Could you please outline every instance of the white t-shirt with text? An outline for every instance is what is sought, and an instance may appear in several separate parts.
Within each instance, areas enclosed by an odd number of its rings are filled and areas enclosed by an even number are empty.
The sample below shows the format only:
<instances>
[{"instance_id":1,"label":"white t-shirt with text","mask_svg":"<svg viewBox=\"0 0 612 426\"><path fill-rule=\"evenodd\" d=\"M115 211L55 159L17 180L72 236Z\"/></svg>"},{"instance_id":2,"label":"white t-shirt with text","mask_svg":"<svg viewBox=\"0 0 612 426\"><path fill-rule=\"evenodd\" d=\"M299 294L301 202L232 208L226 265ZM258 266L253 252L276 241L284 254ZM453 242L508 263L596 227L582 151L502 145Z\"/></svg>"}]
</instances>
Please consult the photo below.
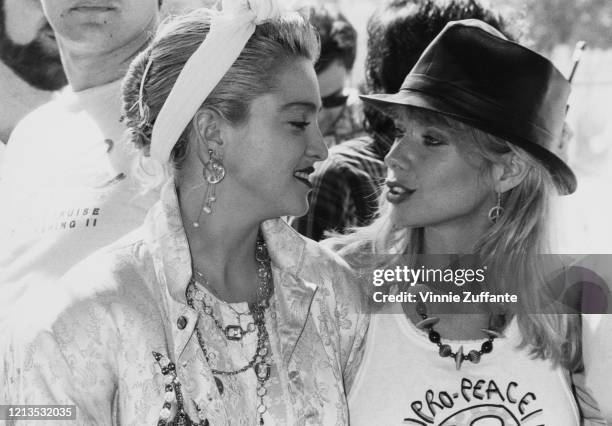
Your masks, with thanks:
<instances>
[{"instance_id":1,"label":"white t-shirt with text","mask_svg":"<svg viewBox=\"0 0 612 426\"><path fill-rule=\"evenodd\" d=\"M495 339L492 353L484 354L477 365L466 360L458 371L452 358L440 358L437 346L405 316L399 303L394 303L384 307L382 311L372 315L364 356L349 396L349 412L352 426L378 425L461 426L535 426L540 425L579 426L577 407L562 368L554 368L550 361L531 359L527 350L515 348L520 341L520 331L514 319L505 330L505 337ZM478 350L483 341L446 341L455 351L463 344L465 354L472 349Z\"/></svg>"},{"instance_id":2,"label":"white t-shirt with text","mask_svg":"<svg viewBox=\"0 0 612 426\"><path fill-rule=\"evenodd\" d=\"M47 281L51 284L74 265L97 249L109 244L140 225L157 195L140 195L140 187L132 178L131 170L136 151L125 140L125 127L120 121L121 105L120 80L109 84L78 92L66 88L54 99L30 113L15 128L7 145L0 180L0 197L2 204L0 215L0 281L1 305L5 303L10 307L11 301L25 291L30 283Z\"/></svg>"}]
</instances>

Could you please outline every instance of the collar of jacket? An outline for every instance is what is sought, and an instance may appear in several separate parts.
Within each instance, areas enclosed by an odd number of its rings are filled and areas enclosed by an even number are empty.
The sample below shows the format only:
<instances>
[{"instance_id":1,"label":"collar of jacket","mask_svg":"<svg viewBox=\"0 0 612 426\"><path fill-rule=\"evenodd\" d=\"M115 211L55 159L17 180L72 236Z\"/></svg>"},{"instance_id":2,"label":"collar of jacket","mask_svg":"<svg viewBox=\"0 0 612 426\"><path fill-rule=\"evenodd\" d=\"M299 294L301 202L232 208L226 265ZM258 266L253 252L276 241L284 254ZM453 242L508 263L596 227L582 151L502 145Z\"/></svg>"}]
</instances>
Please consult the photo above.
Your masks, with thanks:
<instances>
[{"instance_id":1,"label":"collar of jacket","mask_svg":"<svg viewBox=\"0 0 612 426\"><path fill-rule=\"evenodd\" d=\"M178 359L193 332L197 319L197 313L188 307L186 303L185 291L192 274L192 265L187 239L182 222L174 180L170 179L162 188L159 201L151 210L145 220L146 233L153 258L156 276L163 292L167 294L165 308L168 313L170 323L173 327L174 347L174 356ZM281 219L272 219L262 223L262 229L272 264L277 321L284 364L288 363L300 335L305 325L312 301L318 285L301 278L307 245L306 240ZM177 332L176 322L181 315L187 319L187 326L181 332Z\"/></svg>"}]
</instances>

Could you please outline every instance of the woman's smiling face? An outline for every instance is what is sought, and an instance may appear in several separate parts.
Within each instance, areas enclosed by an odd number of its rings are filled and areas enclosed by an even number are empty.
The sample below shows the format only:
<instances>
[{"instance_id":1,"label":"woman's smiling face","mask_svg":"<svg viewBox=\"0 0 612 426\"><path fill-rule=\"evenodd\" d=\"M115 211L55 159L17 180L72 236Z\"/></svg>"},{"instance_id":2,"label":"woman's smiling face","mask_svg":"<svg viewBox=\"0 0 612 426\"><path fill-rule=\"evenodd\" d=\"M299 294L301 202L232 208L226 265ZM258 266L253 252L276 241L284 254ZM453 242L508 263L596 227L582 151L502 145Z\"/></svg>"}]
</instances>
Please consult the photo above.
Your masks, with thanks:
<instances>
[{"instance_id":1,"label":"woman's smiling face","mask_svg":"<svg viewBox=\"0 0 612 426\"><path fill-rule=\"evenodd\" d=\"M405 108L398 108L394 120L398 134L394 144L385 159L388 169L386 198L391 205L391 219L396 227L464 227L468 229L481 229L486 222L489 209L495 204L495 192L492 184L487 177L485 160L471 150L466 149L467 144L474 143L470 129L463 125L452 126L453 121L435 113Z\"/></svg>"},{"instance_id":2,"label":"woman's smiling face","mask_svg":"<svg viewBox=\"0 0 612 426\"><path fill-rule=\"evenodd\" d=\"M317 121L317 114L321 106L320 97L312 61L300 59L283 67L279 73L277 89L273 92L256 98L250 106L249 118L244 125L230 128L226 134L228 141L225 154L224 163L227 170L227 177L221 185L226 187L231 181L232 187L232 196L242 200L252 214L265 218L292 215L298 216L304 214L308 207L308 194L312 187L307 176L314 171L313 164L327 158L327 151Z\"/></svg>"}]
</instances>

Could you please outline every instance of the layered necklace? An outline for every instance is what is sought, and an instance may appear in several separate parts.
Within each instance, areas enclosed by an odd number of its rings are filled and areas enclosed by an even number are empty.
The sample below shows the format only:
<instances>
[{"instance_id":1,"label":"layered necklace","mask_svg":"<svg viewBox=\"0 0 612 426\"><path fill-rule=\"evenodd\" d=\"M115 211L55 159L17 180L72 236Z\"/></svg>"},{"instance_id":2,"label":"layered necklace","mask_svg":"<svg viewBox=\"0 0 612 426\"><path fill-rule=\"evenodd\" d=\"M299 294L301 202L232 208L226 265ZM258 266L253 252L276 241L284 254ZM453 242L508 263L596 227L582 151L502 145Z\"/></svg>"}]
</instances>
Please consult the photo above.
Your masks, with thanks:
<instances>
[{"instance_id":1,"label":"layered necklace","mask_svg":"<svg viewBox=\"0 0 612 426\"><path fill-rule=\"evenodd\" d=\"M256 244L255 257L257 264L258 287L256 301L248 304L250 312L235 312L239 320L242 315L252 315L253 320L244 329L240 324L234 325L224 325L216 315L212 307L206 302L204 292L197 287L196 282L209 289L209 283L201 272L196 271L190 280L186 292L187 304L199 313L199 320L204 315L210 317L226 339L230 341L239 341L249 333L257 332L257 343L255 352L248 363L236 370L223 370L211 368L218 391L222 396L225 386L221 377L234 376L252 369L256 375L257 383L256 393L258 398L257 414L259 419L259 425L264 425L263 416L267 409L264 399L267 393L266 385L271 373L271 353L269 345L269 336L265 324L264 312L269 306L269 300L273 292L272 274L269 256L265 242L261 233L259 233ZM197 323L195 329L198 342L207 362L211 364L209 350Z\"/></svg>"}]
</instances>

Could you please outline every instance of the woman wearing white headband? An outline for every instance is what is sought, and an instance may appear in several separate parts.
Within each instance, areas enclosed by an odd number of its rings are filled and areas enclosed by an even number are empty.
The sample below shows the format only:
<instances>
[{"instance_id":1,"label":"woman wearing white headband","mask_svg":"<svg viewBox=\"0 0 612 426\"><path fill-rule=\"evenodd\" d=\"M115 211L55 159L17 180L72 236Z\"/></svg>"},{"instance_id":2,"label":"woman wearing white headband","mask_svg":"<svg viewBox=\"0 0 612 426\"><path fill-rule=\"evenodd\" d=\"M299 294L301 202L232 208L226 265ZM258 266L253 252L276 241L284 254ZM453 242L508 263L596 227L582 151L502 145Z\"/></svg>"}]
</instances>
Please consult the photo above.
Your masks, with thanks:
<instances>
[{"instance_id":1,"label":"woman wearing white headband","mask_svg":"<svg viewBox=\"0 0 612 426\"><path fill-rule=\"evenodd\" d=\"M48 319L48 331L38 334L19 370L9 358L8 400L12 404L76 404L78 422L89 424L160 424L239 425L348 424L346 393L348 372L365 325L359 311L359 302L341 260L293 231L278 217L303 214L307 210L308 176L314 163L327 157L316 119L321 100L313 65L319 50L316 33L300 15L282 13L273 1L226 1L222 13L203 9L173 20L160 30L149 47L132 63L124 84L125 117L134 143L151 156L141 164L155 185L161 184L161 200L151 211L141 229L70 271L52 297L67 301Z\"/></svg>"}]
</instances>

